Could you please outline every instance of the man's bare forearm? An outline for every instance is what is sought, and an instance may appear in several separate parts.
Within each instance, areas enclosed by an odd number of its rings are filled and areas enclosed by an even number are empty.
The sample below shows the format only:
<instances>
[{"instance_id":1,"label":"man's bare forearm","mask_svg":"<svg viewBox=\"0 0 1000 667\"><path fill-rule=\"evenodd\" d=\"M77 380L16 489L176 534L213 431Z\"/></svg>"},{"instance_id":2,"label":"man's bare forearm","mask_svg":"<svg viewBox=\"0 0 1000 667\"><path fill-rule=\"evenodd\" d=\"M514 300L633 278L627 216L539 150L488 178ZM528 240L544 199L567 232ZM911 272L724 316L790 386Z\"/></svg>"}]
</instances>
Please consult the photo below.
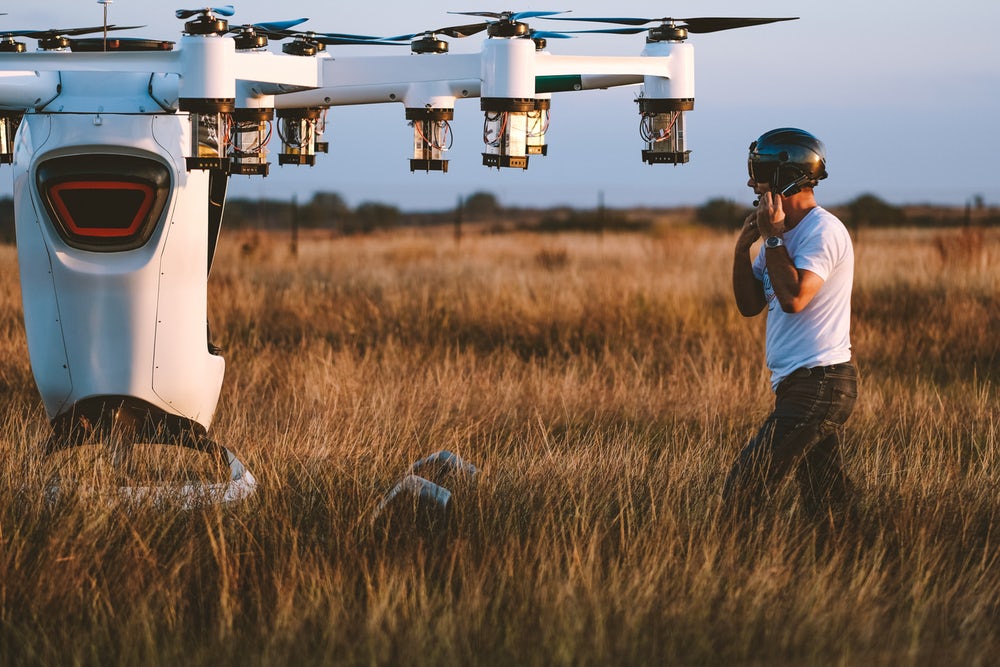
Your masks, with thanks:
<instances>
[{"instance_id":1,"label":"man's bare forearm","mask_svg":"<svg viewBox=\"0 0 1000 667\"><path fill-rule=\"evenodd\" d=\"M756 213L747 217L742 227L740 235L737 241L734 255L732 276L734 297L738 308L741 314L746 317L756 316L767 305L762 283L754 276L750 254L751 247L755 241L759 239L759 232L756 226Z\"/></svg>"}]
</instances>

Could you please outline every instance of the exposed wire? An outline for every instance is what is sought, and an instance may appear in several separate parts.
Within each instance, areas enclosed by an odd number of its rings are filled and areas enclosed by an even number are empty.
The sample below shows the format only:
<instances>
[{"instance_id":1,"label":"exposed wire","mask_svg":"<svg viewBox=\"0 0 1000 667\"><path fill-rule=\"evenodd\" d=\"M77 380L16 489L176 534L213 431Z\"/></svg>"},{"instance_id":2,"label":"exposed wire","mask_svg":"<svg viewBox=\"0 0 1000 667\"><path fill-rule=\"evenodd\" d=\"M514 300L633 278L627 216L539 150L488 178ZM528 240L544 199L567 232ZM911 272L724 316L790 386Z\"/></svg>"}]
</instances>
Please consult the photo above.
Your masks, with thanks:
<instances>
[{"instance_id":1,"label":"exposed wire","mask_svg":"<svg viewBox=\"0 0 1000 667\"><path fill-rule=\"evenodd\" d=\"M508 119L508 112L498 112L492 115L488 111L484 117L484 124L483 139L484 143L492 147L498 147L502 144L502 139L505 133ZM495 139L489 138L490 123L495 123L500 121L500 125Z\"/></svg>"},{"instance_id":2,"label":"exposed wire","mask_svg":"<svg viewBox=\"0 0 1000 667\"><path fill-rule=\"evenodd\" d=\"M658 129L653 127L653 122L655 118L662 114L650 113L642 113L640 121L640 135L643 140L650 143L657 143L668 140L672 137L673 129L681 115L680 111L670 112L670 121L667 127Z\"/></svg>"},{"instance_id":3,"label":"exposed wire","mask_svg":"<svg viewBox=\"0 0 1000 667\"><path fill-rule=\"evenodd\" d=\"M533 132L529 130L527 136L530 137L540 137L545 135L548 130L550 119L550 114L549 110L540 110L537 112L533 112L528 114L529 124L529 129L532 125L531 121L534 113L538 114L535 118L541 119L541 127Z\"/></svg>"},{"instance_id":4,"label":"exposed wire","mask_svg":"<svg viewBox=\"0 0 1000 667\"><path fill-rule=\"evenodd\" d=\"M311 121L307 119L281 118L278 124L278 131L279 137L288 148L301 149L311 147L315 121Z\"/></svg>"},{"instance_id":5,"label":"exposed wire","mask_svg":"<svg viewBox=\"0 0 1000 667\"><path fill-rule=\"evenodd\" d=\"M432 136L429 139L424 130L424 121L412 121L411 124L425 146L430 149L444 151L449 150L452 146L453 138L449 121L426 121L428 123L440 123L439 127L441 131L438 133L431 132ZM438 135L437 137L432 135Z\"/></svg>"},{"instance_id":6,"label":"exposed wire","mask_svg":"<svg viewBox=\"0 0 1000 667\"><path fill-rule=\"evenodd\" d=\"M231 135L231 139L228 145L231 154L237 157L258 157L262 155L270 141L272 134L272 121L266 121L266 128L262 137L260 130L261 122L255 121L239 121L234 123L236 129ZM238 138L253 133L255 142L245 147L240 145Z\"/></svg>"}]
</instances>

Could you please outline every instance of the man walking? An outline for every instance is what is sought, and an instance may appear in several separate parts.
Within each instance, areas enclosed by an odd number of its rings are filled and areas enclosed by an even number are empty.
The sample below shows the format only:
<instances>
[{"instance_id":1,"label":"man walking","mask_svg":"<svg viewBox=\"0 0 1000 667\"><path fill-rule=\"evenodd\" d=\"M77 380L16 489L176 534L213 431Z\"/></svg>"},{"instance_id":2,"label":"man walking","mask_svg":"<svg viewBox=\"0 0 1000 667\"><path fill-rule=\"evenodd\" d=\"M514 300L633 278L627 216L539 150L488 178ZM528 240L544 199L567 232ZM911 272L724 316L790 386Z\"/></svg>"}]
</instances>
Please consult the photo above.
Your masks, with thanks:
<instances>
[{"instance_id":1,"label":"man walking","mask_svg":"<svg viewBox=\"0 0 1000 667\"><path fill-rule=\"evenodd\" d=\"M767 499L793 468L806 511L817 518L834 517L849 508L852 489L841 463L841 431L857 399L857 373L852 362L850 327L854 261L853 247L848 231L838 218L818 205L812 189L827 176L825 148L815 136L796 128L781 128L764 133L750 146L748 184L760 198L756 210L745 219L736 245L733 267L733 287L736 304L742 315L752 318L766 309L766 359L775 396L775 409L739 454L726 479L722 497L730 509L748 509ZM758 239L764 241L754 255L749 251Z\"/></svg>"}]
</instances>

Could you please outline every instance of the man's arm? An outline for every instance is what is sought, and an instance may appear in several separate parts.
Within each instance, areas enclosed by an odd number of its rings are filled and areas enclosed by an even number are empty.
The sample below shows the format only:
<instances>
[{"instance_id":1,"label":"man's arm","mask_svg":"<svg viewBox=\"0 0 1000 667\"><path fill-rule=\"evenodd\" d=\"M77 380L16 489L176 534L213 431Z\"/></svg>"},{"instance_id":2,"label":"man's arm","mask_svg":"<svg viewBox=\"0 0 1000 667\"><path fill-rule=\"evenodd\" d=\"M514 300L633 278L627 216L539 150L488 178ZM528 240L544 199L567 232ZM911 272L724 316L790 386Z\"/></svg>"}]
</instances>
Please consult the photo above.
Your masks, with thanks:
<instances>
[{"instance_id":1,"label":"man's arm","mask_svg":"<svg viewBox=\"0 0 1000 667\"><path fill-rule=\"evenodd\" d=\"M811 271L797 268L793 263L784 245L773 248L766 248L765 258L772 289L783 311L787 313L799 313L806 307L824 283L823 278ZM760 203L755 213L758 231L762 237L783 234L785 227L785 215L782 197L768 192L761 196Z\"/></svg>"},{"instance_id":2,"label":"man's arm","mask_svg":"<svg viewBox=\"0 0 1000 667\"><path fill-rule=\"evenodd\" d=\"M750 250L753 244L760 236L756 223L757 213L750 214L744 222L741 232L736 245L733 264L733 288L736 304L741 314L746 317L752 317L760 313L766 305L766 299L763 288L763 284L754 276L750 254Z\"/></svg>"},{"instance_id":3,"label":"man's arm","mask_svg":"<svg viewBox=\"0 0 1000 667\"><path fill-rule=\"evenodd\" d=\"M775 295L783 311L789 313L799 313L807 306L825 281L817 274L808 270L795 267L784 245L779 247L766 249L767 268Z\"/></svg>"}]
</instances>

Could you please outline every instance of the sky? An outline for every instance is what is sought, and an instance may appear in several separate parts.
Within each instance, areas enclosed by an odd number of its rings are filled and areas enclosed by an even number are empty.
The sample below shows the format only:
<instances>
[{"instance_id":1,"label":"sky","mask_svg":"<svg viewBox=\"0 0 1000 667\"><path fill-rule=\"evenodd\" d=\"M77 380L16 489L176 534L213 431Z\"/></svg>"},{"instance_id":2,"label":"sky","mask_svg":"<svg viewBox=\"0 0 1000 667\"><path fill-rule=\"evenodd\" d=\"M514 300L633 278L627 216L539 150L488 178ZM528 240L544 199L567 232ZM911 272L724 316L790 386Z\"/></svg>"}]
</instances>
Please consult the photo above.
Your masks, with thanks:
<instances>
[{"instance_id":1,"label":"sky","mask_svg":"<svg viewBox=\"0 0 1000 667\"><path fill-rule=\"evenodd\" d=\"M310 17L301 27L323 32L392 35L475 21L448 11L572 11L567 16L672 17L725 16L800 17L795 21L689 36L695 51L695 109L685 118L690 164L649 166L642 162L635 87L554 94L546 157L532 157L528 171L482 167L482 116L477 99L457 101L448 173L409 172L412 135L401 104L332 108L328 117L329 154L318 157L316 167L279 167L274 156L269 177L233 177L229 196L306 201L316 192L338 192L352 207L371 200L410 210L444 210L475 192L490 192L505 206L572 206L576 208L698 205L717 197L749 202L753 197L746 185L746 155L749 142L770 128L789 126L804 128L825 141L829 176L816 190L821 203L836 205L870 192L893 204L928 203L962 205L976 197L1000 205L1000 74L1000 0L959 0L943 3L924 0L746 1L714 0L661 2L533 1L513 6L458 0L441 3L388 0L373 2L231 0L236 9L232 24ZM3 25L15 30L101 24L104 8L94 0L44 0L39 3L3 3ZM172 15L176 6L145 0L116 0L107 7L112 24L147 26L121 35L177 40L183 24ZM638 56L645 38L641 35L589 35L549 42L548 51L563 55ZM385 55L385 47L330 47L334 56ZM450 40L452 53L479 52L484 36ZM532 28L557 29L561 24L534 18Z\"/></svg>"}]
</instances>

